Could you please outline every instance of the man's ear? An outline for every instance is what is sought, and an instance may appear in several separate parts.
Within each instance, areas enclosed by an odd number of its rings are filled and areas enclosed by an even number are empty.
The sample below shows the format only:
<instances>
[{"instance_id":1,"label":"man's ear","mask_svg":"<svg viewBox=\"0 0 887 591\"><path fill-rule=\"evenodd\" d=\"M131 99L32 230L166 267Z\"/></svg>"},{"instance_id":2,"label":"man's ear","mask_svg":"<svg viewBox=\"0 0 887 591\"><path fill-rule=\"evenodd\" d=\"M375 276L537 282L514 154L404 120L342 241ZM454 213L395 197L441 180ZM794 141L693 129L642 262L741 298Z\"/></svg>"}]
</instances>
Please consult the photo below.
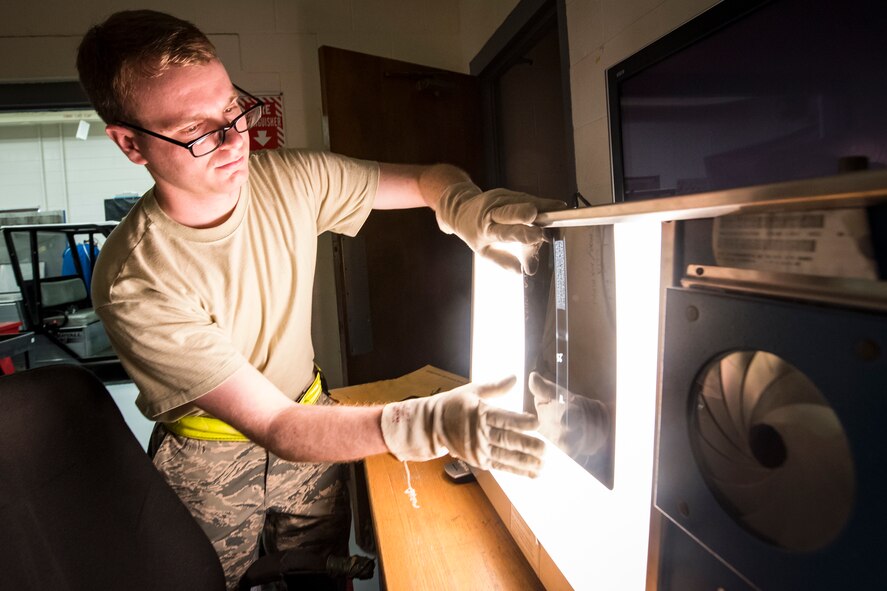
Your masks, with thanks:
<instances>
[{"instance_id":1,"label":"man's ear","mask_svg":"<svg viewBox=\"0 0 887 591\"><path fill-rule=\"evenodd\" d=\"M115 142L128 159L136 164L143 165L147 164L147 160L143 155L136 141L136 133L128 128L118 125L110 124L105 127L105 132L111 140Z\"/></svg>"}]
</instances>

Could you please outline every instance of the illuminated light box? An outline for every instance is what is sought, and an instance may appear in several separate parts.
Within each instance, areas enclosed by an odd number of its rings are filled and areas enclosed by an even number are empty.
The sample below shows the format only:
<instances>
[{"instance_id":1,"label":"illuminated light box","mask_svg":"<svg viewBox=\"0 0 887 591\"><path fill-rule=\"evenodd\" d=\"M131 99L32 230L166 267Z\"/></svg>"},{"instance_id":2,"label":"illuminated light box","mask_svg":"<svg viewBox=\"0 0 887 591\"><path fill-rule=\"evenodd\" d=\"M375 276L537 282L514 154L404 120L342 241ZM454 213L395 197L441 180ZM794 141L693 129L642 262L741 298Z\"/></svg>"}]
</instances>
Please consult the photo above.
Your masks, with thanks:
<instances>
[{"instance_id":1,"label":"illuminated light box","mask_svg":"<svg viewBox=\"0 0 887 591\"><path fill-rule=\"evenodd\" d=\"M544 370L552 354L565 353L559 382L556 367L548 373L566 405L570 396L583 396L612 408L608 435L602 458L579 454L570 455L557 445L558 432L542 424L540 436L550 435L546 461L539 478L532 480L494 471L476 476L544 584L553 588L564 581L575 589L596 588L641 589L645 586L651 504L658 339L661 226L659 222L635 222L608 226L592 226L558 230L554 236L565 240L561 246L566 270L566 307L567 339L553 344L537 337L553 324L533 314L548 315L549 300L542 293L557 295L556 277L528 279L527 293L545 304L536 311L525 305L525 277L502 270L479 257L475 261L472 343L472 381L491 381L512 373L522 377L525 385L529 371ZM515 410L532 409L535 405L525 388L518 387L500 403ZM610 271L576 263L585 259L611 263ZM610 330L600 351L593 341L595 333ZM600 247L599 255L586 258L590 244ZM606 275L613 283L594 285ZM581 306L584 311L573 313L573 305ZM598 354L602 358L590 361L589 356ZM606 374L596 381L595 371ZM528 339L527 328L537 335ZM603 388L612 390L592 397ZM529 287L536 280L541 286ZM611 322L612 329L601 328Z\"/></svg>"}]
</instances>

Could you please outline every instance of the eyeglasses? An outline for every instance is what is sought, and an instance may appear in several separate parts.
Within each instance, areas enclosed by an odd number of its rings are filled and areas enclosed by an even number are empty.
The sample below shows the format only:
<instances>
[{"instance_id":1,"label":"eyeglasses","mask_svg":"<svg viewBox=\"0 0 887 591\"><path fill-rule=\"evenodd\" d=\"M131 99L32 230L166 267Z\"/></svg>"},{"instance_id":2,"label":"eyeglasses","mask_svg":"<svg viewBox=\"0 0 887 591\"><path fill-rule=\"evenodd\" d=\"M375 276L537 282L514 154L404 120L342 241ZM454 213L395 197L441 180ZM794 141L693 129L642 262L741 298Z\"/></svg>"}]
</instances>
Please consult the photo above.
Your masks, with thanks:
<instances>
[{"instance_id":1,"label":"eyeglasses","mask_svg":"<svg viewBox=\"0 0 887 591\"><path fill-rule=\"evenodd\" d=\"M244 96L238 98L238 104L243 110L244 97L253 100L254 104L235 117L228 125L209 132L191 141L186 143L143 128L136 125L120 121L117 124L146 134L168 142L189 150L193 157L197 158L208 155L224 143L227 132L232 129L239 133L243 133L256 125L261 117L261 108L264 104L262 100L234 85L234 88Z\"/></svg>"}]
</instances>

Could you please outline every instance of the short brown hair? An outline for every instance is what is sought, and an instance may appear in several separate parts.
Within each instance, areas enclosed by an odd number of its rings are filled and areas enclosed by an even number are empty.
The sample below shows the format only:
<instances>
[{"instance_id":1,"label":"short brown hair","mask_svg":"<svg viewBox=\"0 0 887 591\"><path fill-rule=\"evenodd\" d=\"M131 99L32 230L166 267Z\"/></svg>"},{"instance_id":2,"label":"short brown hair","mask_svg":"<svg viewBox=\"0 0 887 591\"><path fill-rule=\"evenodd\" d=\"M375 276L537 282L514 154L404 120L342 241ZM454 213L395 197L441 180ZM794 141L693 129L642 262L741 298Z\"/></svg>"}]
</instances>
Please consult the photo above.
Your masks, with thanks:
<instances>
[{"instance_id":1,"label":"short brown hair","mask_svg":"<svg viewBox=\"0 0 887 591\"><path fill-rule=\"evenodd\" d=\"M189 22L164 13L148 10L117 11L102 23L94 26L86 33L78 49L77 65L80 81L99 116L107 123L116 123L132 118L131 103L137 82L141 79L158 77L170 67L204 64L217 58L215 47L197 27Z\"/></svg>"}]
</instances>

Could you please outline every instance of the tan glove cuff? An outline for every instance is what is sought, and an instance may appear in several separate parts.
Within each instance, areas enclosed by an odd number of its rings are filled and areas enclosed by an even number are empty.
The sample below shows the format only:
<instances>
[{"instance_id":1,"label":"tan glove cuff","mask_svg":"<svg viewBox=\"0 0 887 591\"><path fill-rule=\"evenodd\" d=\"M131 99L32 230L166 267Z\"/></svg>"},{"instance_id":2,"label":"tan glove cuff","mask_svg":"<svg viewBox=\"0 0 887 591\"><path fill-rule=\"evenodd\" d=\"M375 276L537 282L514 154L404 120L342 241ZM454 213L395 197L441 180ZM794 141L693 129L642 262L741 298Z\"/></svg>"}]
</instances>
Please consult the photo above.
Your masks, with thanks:
<instances>
[{"instance_id":1,"label":"tan glove cuff","mask_svg":"<svg viewBox=\"0 0 887 591\"><path fill-rule=\"evenodd\" d=\"M425 461L439 457L447 453L448 449L435 442L433 425L436 401L434 397L418 399L388 404L382 408L381 425L382 435L388 449L398 460Z\"/></svg>"},{"instance_id":2,"label":"tan glove cuff","mask_svg":"<svg viewBox=\"0 0 887 591\"><path fill-rule=\"evenodd\" d=\"M470 181L466 181L449 185L440 196L437 204L435 213L438 224L441 230L448 234L454 234L456 231L456 221L458 209L462 203L468 199L481 193L480 188Z\"/></svg>"}]
</instances>

